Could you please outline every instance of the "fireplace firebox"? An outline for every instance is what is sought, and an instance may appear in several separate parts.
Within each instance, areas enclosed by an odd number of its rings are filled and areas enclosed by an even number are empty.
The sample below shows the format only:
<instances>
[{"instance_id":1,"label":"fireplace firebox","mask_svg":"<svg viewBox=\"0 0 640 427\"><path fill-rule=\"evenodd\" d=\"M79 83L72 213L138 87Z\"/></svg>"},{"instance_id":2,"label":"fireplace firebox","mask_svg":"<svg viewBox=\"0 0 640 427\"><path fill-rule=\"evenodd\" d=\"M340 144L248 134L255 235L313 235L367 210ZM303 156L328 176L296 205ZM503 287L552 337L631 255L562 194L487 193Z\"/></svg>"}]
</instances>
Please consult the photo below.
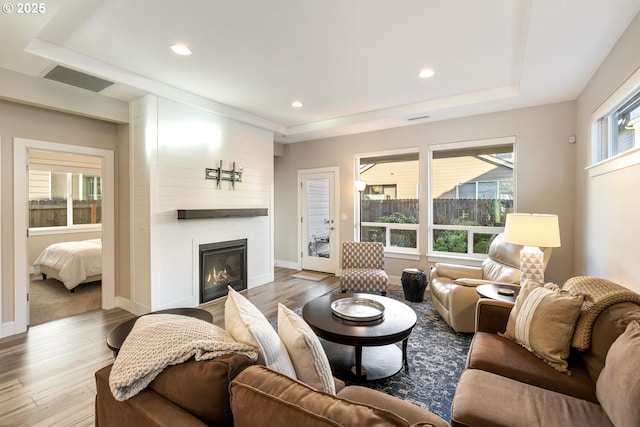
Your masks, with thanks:
<instances>
[{"instance_id":1,"label":"fireplace firebox","mask_svg":"<svg viewBox=\"0 0 640 427\"><path fill-rule=\"evenodd\" d=\"M239 291L247 288L247 239L211 243L199 245L200 291L200 303L206 302L228 294L227 286L231 286L234 289Z\"/></svg>"}]
</instances>

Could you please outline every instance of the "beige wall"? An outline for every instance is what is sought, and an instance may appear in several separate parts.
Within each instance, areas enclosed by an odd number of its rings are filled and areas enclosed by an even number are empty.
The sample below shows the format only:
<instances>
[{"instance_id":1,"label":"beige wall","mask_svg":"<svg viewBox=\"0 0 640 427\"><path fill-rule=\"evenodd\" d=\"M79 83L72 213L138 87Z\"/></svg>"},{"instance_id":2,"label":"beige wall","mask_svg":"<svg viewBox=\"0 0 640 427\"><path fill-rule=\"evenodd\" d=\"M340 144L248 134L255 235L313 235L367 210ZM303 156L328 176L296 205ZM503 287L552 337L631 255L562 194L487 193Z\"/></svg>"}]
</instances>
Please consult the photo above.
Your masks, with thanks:
<instances>
[{"instance_id":1,"label":"beige wall","mask_svg":"<svg viewBox=\"0 0 640 427\"><path fill-rule=\"evenodd\" d=\"M624 33L576 102L577 130L577 144L575 177L576 183L576 246L575 261L577 274L604 277L640 292L640 283L638 271L638 262L640 251L640 221L637 216L640 211L640 164L591 178L585 168L590 164L591 142L591 121L593 112L627 79L640 67L640 15L638 15Z\"/></svg>"},{"instance_id":2,"label":"beige wall","mask_svg":"<svg viewBox=\"0 0 640 427\"><path fill-rule=\"evenodd\" d=\"M422 185L420 187L420 198L427 201L427 153L428 145L516 135L517 139L516 148L517 164L516 179L518 212L558 213L560 220L562 247L555 250L547 271L547 280L563 282L574 273L574 208L574 156L575 146L568 143L568 137L575 134L574 102L556 104L393 129L286 145L284 155L275 158L275 259L283 265L297 264L297 228L291 224L297 224L296 170L303 169L336 166L340 168L340 211L347 219L340 221L340 242L354 240L354 158L356 154L397 148L420 147ZM427 244L426 237L427 212L425 206L420 213L421 229L419 239L422 255L420 261L388 258L385 263L390 276L400 277L404 268L413 267L428 269L429 265L425 256Z\"/></svg>"},{"instance_id":3,"label":"beige wall","mask_svg":"<svg viewBox=\"0 0 640 427\"><path fill-rule=\"evenodd\" d=\"M13 138L18 137L112 150L118 155L119 138L126 134L119 133L120 125L105 122L28 106L0 100L0 110L1 164L2 254L2 323L13 322L14 316L14 290L13 279L14 275L13 208ZM127 186L126 175L120 176L117 164L116 167L116 186L115 197L118 205L120 187ZM116 239L116 254L123 246L129 243ZM116 270L120 267L116 263Z\"/></svg>"}]
</instances>

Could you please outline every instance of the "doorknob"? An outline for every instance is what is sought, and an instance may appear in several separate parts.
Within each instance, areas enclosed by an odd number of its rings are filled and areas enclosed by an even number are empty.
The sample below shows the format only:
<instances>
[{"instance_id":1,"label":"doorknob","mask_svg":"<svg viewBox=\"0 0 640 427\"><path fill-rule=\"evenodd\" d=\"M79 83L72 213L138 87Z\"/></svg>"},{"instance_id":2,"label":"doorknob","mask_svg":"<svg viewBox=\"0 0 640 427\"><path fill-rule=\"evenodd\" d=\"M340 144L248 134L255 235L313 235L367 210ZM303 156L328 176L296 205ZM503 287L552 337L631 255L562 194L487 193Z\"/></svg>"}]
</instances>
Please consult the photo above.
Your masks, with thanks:
<instances>
[{"instance_id":1,"label":"doorknob","mask_svg":"<svg viewBox=\"0 0 640 427\"><path fill-rule=\"evenodd\" d=\"M336 228L334 227L330 227L330 230L334 230Z\"/></svg>"}]
</instances>

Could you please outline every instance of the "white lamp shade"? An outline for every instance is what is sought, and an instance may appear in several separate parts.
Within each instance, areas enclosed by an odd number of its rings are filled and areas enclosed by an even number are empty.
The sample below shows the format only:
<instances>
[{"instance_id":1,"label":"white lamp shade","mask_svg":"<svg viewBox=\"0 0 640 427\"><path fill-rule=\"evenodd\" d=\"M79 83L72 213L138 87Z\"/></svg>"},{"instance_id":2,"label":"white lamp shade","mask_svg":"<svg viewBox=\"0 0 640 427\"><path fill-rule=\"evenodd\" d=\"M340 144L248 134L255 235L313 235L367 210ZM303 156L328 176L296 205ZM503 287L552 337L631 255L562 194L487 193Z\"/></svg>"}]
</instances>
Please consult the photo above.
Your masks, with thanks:
<instances>
[{"instance_id":1,"label":"white lamp shade","mask_svg":"<svg viewBox=\"0 0 640 427\"><path fill-rule=\"evenodd\" d=\"M361 180L356 180L355 183L355 187L357 191L361 192L365 190L366 186L366 182Z\"/></svg>"},{"instance_id":2,"label":"white lamp shade","mask_svg":"<svg viewBox=\"0 0 640 427\"><path fill-rule=\"evenodd\" d=\"M561 246L560 240L558 215L515 213L507 214L504 235L505 241L509 243L525 246L543 247L544 248Z\"/></svg>"}]
</instances>

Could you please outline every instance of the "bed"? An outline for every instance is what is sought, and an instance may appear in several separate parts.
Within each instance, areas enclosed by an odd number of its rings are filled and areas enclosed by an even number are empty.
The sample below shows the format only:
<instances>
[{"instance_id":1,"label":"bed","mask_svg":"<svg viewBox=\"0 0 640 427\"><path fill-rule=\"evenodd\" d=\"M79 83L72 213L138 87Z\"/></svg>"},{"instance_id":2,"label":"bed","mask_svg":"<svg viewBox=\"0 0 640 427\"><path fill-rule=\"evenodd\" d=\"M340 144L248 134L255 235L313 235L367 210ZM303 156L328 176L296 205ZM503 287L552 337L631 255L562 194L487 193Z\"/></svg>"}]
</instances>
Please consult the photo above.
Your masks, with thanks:
<instances>
[{"instance_id":1,"label":"bed","mask_svg":"<svg viewBox=\"0 0 640 427\"><path fill-rule=\"evenodd\" d=\"M48 246L37 258L33 264L35 274L38 275L42 274L44 279L48 277L57 279L64 284L64 286L72 292L79 284L92 282L101 280L102 268L102 244L101 239L91 239L93 240L76 241L57 243Z\"/></svg>"}]
</instances>

